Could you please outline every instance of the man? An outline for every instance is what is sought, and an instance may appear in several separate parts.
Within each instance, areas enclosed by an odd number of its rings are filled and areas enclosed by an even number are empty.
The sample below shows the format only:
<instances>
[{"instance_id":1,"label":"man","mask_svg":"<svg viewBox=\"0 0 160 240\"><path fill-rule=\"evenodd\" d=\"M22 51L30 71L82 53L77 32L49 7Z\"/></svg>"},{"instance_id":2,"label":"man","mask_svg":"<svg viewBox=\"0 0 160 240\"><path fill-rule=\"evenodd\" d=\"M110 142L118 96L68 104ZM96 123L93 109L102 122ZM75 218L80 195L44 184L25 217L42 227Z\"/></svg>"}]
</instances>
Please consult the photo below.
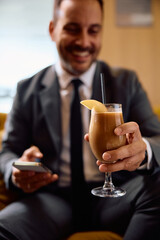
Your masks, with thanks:
<instances>
[{"instance_id":1,"label":"man","mask_svg":"<svg viewBox=\"0 0 160 240\"><path fill-rule=\"evenodd\" d=\"M1 167L7 187L20 193L20 199L6 207L0 214L0 239L46 239L63 239L75 230L110 230L122 235L125 240L156 239L160 237L159 225L160 219L160 177L159 173L160 155L160 128L159 123L151 108L146 95L134 72L122 69L112 69L104 63L96 60L101 47L101 40L103 13L103 2L99 0L56 0L54 8L54 19L50 23L49 28L50 36L57 46L60 61L55 66L47 67L32 77L19 83L17 88L17 92L11 112L8 119L0 160ZM70 164L70 136L69 132L70 108L73 92L72 79L79 78L81 82L79 92L81 100L91 98L102 101L99 74L103 72L106 82L107 102L117 102L122 104L125 123L114 130L116 135L126 134L128 144L116 150L103 153L104 160L113 162L117 159L121 159L113 164L101 164L98 160L99 170L86 140L83 143L83 168L85 179L84 187L76 193L80 201L76 197L72 188L71 169ZM127 191L126 195L120 198L100 198L92 196L90 192L92 187L101 185L106 171L113 172L113 177L115 184L123 187ZM37 173L33 171L21 171L12 167L13 161L36 161L37 157L54 173ZM89 111L82 107L83 133L87 133L89 124ZM78 211L80 219L79 225L74 225L78 218L73 212ZM75 161L79 158L78 153ZM78 201L76 205L75 199Z\"/></svg>"}]
</instances>

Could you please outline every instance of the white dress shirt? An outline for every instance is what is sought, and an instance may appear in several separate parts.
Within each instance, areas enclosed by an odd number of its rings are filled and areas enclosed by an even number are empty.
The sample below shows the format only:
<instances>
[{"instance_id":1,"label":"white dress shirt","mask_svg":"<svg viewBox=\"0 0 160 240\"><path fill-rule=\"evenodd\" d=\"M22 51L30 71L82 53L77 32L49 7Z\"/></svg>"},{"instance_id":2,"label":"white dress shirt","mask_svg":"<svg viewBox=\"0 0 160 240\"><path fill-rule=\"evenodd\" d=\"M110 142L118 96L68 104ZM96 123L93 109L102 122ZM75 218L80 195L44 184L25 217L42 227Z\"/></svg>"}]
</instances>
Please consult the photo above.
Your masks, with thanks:
<instances>
[{"instance_id":1,"label":"white dress shirt","mask_svg":"<svg viewBox=\"0 0 160 240\"><path fill-rule=\"evenodd\" d=\"M62 126L62 150L60 158L61 160L60 166L59 185L61 186L65 186L69 185L71 180L70 163L70 150L69 133L70 111L70 107L73 91L73 87L70 81L75 78L79 78L83 83L79 88L80 99L82 100L86 99L90 99L92 94L92 85L94 73L95 73L96 63L92 64L88 71L79 76L74 77L70 74L63 70L59 62L55 64L55 69L58 76L60 87L61 106ZM84 175L86 181L103 181L104 177L104 174L99 172L98 167L96 164L96 161L93 155L89 146L89 143L84 140L83 143L83 157ZM89 131L89 118L90 110L83 106L81 106L83 126L83 135Z\"/></svg>"},{"instance_id":2,"label":"white dress shirt","mask_svg":"<svg viewBox=\"0 0 160 240\"><path fill-rule=\"evenodd\" d=\"M59 186L68 186L71 182L70 159L70 148L69 133L70 111L70 107L73 91L73 87L71 83L72 79L79 78L83 83L79 88L80 99L82 100L86 99L90 99L92 94L92 88L93 78L95 71L96 66L96 62L92 64L88 71L87 71L81 75L75 77L62 69L60 62L57 62L55 66L55 70L57 74L59 82L60 88L61 107L62 125L62 150L60 158L61 160L60 165L59 182ZM83 157L84 175L86 181L104 181L104 174L99 171L94 157L89 146L89 143L84 140L83 143ZM82 113L83 129L83 135L89 131L89 118L90 110L83 106L81 106ZM149 157L149 161L147 165L147 169L149 166L150 160L152 156L151 146L145 138L144 140L147 146L148 155ZM140 167L144 169L145 165Z\"/></svg>"}]
</instances>

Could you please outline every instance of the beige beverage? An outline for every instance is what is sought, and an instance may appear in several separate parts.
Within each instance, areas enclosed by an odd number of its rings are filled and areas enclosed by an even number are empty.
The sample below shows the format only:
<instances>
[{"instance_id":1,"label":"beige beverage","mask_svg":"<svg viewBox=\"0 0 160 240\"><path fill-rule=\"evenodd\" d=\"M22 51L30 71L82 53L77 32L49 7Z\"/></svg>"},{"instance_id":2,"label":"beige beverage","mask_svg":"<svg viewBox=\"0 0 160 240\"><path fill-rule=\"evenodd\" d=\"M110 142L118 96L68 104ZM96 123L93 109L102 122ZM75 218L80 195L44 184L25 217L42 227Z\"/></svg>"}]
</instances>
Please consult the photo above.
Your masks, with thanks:
<instances>
[{"instance_id":1,"label":"beige beverage","mask_svg":"<svg viewBox=\"0 0 160 240\"><path fill-rule=\"evenodd\" d=\"M92 151L95 156L98 160L103 161L102 156L103 153L108 150L112 150L120 147L126 144L126 138L123 134L123 136L118 136L114 133L114 129L118 126L122 124L124 122L122 112L97 112L93 109L91 113L91 118L89 130L89 140Z\"/></svg>"},{"instance_id":2,"label":"beige beverage","mask_svg":"<svg viewBox=\"0 0 160 240\"><path fill-rule=\"evenodd\" d=\"M113 150L125 145L126 143L126 136L124 135L118 136L114 133L114 129L120 125L124 123L122 111L122 105L119 103L108 103L104 104L94 99L84 100L80 103L91 110L91 117L89 129L89 142L93 153L97 159L103 162L104 161L102 157L103 153L109 150ZM112 176L111 172L105 172L105 180L103 185L92 189L91 192L93 195L101 197L120 197L125 195L126 191L118 187L115 187L112 181ZM105 102L105 98L102 94L103 101Z\"/></svg>"}]
</instances>

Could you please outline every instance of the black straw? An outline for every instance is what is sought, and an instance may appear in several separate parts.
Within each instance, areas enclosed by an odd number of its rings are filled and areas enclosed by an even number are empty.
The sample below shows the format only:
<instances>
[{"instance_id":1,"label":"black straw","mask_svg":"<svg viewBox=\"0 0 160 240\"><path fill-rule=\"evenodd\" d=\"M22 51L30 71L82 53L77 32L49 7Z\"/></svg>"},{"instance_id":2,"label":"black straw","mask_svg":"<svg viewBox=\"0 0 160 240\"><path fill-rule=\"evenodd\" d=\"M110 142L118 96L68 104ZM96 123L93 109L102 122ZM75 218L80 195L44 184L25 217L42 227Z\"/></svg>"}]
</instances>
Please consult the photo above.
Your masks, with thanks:
<instances>
[{"instance_id":1,"label":"black straw","mask_svg":"<svg viewBox=\"0 0 160 240\"><path fill-rule=\"evenodd\" d=\"M106 96L105 87L104 74L102 73L100 73L101 84L102 98L102 103L105 104L106 102Z\"/></svg>"}]
</instances>

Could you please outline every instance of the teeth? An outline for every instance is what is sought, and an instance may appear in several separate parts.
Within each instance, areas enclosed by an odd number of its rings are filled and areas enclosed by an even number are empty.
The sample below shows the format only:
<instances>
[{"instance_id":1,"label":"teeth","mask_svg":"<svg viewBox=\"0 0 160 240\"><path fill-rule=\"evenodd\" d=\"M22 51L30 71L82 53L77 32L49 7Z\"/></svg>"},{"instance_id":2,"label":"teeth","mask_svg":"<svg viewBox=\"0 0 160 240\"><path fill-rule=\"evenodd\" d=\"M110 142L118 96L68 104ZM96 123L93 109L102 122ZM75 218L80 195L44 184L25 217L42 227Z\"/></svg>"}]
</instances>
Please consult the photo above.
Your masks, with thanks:
<instances>
[{"instance_id":1,"label":"teeth","mask_svg":"<svg viewBox=\"0 0 160 240\"><path fill-rule=\"evenodd\" d=\"M88 51L83 52L75 51L74 50L73 54L81 57L88 56Z\"/></svg>"}]
</instances>

